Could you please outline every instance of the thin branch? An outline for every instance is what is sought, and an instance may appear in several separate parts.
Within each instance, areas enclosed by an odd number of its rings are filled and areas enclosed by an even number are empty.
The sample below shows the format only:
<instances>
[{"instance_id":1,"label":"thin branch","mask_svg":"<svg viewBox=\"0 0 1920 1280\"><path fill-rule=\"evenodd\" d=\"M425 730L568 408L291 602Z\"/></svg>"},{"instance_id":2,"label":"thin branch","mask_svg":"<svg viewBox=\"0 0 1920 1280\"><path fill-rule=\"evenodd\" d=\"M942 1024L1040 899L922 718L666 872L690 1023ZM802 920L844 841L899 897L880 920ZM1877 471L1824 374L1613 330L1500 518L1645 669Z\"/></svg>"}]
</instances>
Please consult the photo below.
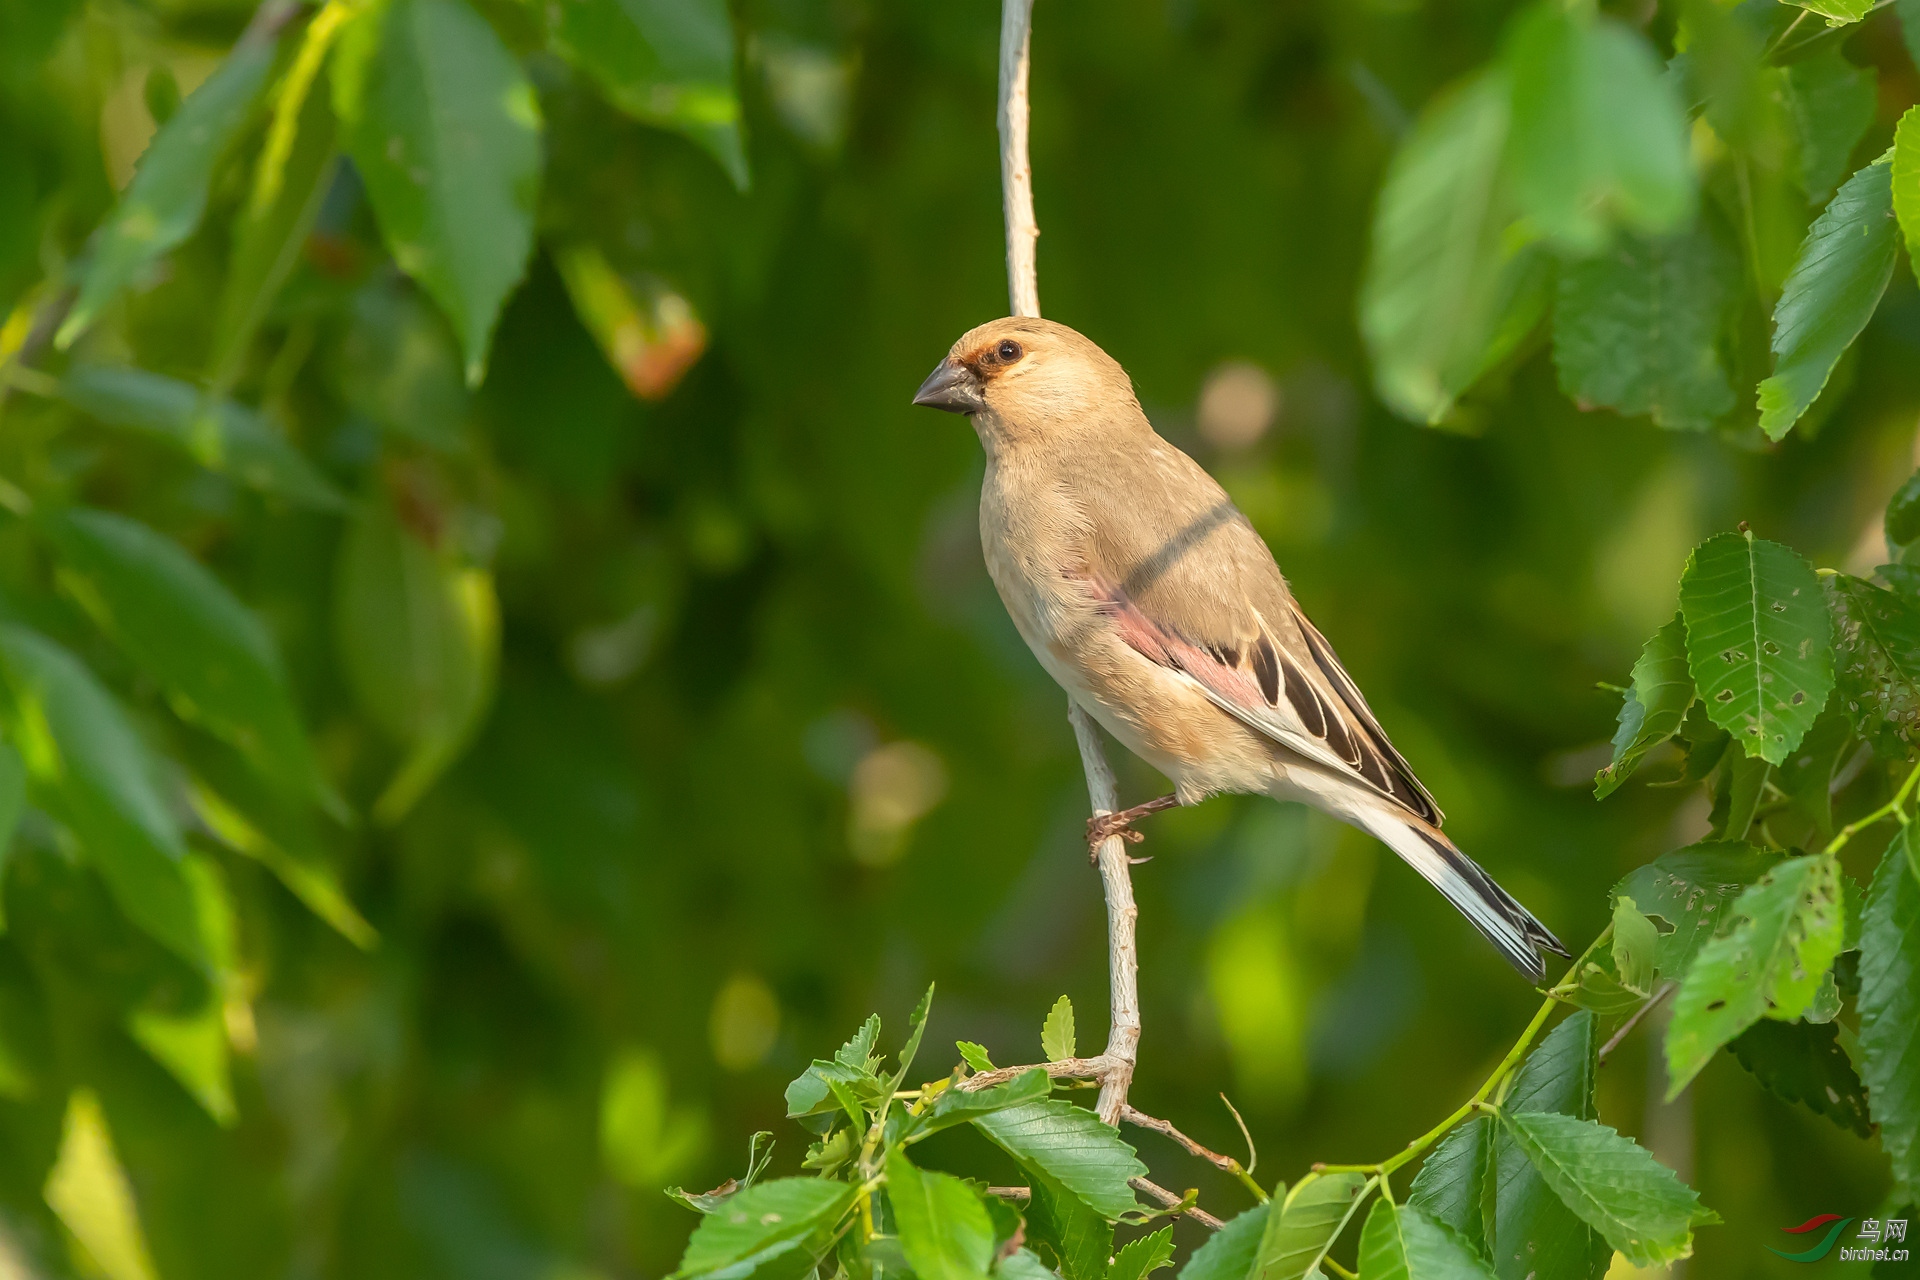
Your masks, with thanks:
<instances>
[{"instance_id":1,"label":"thin branch","mask_svg":"<svg viewBox=\"0 0 1920 1280\"><path fill-rule=\"evenodd\" d=\"M988 1193L1002 1199L1025 1202L1031 1199L1031 1188L1023 1186L988 1186Z\"/></svg>"},{"instance_id":2,"label":"thin branch","mask_svg":"<svg viewBox=\"0 0 1920 1280\"><path fill-rule=\"evenodd\" d=\"M953 1087L962 1092L974 1092L1004 1083L1033 1070L1045 1070L1050 1077L1104 1080L1113 1065L1106 1055L1089 1058L1072 1058L1043 1063L998 1068L966 1077Z\"/></svg>"},{"instance_id":3,"label":"thin branch","mask_svg":"<svg viewBox=\"0 0 1920 1280\"><path fill-rule=\"evenodd\" d=\"M1036 242L1039 234L1033 211L1032 176L1028 145L1030 110L1028 91L1032 0L1004 0L1000 41L998 110L1010 301L1013 315L1037 318L1040 314L1037 289Z\"/></svg>"},{"instance_id":4,"label":"thin branch","mask_svg":"<svg viewBox=\"0 0 1920 1280\"><path fill-rule=\"evenodd\" d=\"M1608 1057L1643 1018L1677 988L1678 983L1670 980L1662 985L1648 1000L1627 1019L1598 1051L1596 1057L1597 1063L1604 1064Z\"/></svg>"},{"instance_id":5,"label":"thin branch","mask_svg":"<svg viewBox=\"0 0 1920 1280\"><path fill-rule=\"evenodd\" d=\"M1135 1177L1128 1182L1130 1186L1160 1203L1163 1207L1171 1208L1181 1204L1184 1198L1142 1177ZM1226 1223L1194 1205L1188 1205L1182 1212L1210 1230L1220 1230Z\"/></svg>"},{"instance_id":6,"label":"thin branch","mask_svg":"<svg viewBox=\"0 0 1920 1280\"><path fill-rule=\"evenodd\" d=\"M1184 1134L1167 1121L1148 1115L1129 1105L1123 1105L1120 1115L1122 1120L1137 1127L1157 1132L1173 1140L1189 1154L1211 1164L1218 1169L1234 1176L1250 1189L1257 1198L1263 1202L1268 1198L1264 1192L1250 1176L1250 1171L1236 1159L1212 1151Z\"/></svg>"}]
</instances>

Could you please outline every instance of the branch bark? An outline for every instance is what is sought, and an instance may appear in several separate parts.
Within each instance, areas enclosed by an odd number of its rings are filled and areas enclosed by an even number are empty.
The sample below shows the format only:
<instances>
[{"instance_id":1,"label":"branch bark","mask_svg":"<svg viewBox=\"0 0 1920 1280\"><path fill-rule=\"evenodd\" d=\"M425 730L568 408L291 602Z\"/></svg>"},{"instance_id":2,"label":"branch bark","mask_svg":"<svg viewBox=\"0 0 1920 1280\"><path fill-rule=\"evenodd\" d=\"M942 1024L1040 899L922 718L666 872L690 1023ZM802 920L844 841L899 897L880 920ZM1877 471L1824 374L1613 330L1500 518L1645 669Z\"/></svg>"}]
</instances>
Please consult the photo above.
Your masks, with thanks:
<instances>
[{"instance_id":1,"label":"branch bark","mask_svg":"<svg viewBox=\"0 0 1920 1280\"><path fill-rule=\"evenodd\" d=\"M1015 316L1039 317L1036 259L1038 229L1033 210L1032 170L1029 153L1030 104L1028 91L1033 0L1003 0L999 64L999 122L1010 305ZM1096 1112L1105 1123L1117 1125L1126 1106L1141 1030L1137 980L1136 911L1125 842L1117 835L1102 841L1096 856L1107 904L1110 970L1110 1030ZM1083 763L1093 815L1100 816L1118 810L1117 788L1092 718L1075 703L1068 712Z\"/></svg>"}]
</instances>

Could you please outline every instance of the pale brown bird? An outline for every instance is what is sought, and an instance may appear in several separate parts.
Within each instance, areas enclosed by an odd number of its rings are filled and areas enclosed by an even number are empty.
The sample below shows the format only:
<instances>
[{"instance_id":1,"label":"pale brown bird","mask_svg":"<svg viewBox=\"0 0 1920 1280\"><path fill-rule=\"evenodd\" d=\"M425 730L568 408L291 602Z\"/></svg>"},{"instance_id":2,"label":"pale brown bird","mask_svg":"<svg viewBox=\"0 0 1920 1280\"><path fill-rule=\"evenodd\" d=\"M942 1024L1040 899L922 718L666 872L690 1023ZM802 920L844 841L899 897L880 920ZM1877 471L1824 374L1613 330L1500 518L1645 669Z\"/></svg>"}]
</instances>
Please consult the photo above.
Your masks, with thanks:
<instances>
[{"instance_id":1,"label":"pale brown bird","mask_svg":"<svg viewBox=\"0 0 1920 1280\"><path fill-rule=\"evenodd\" d=\"M1555 936L1442 833L1443 813L1391 743L1327 641L1302 613L1268 547L1218 484L1194 460L1155 434L1121 365L1073 328L1037 318L1007 318L976 327L961 338L920 388L913 403L969 416L987 456L980 515L985 562L1015 625L1042 665L1114 737L1172 780L1175 793L1088 824L1093 844L1150 813L1222 792L1257 793L1310 805L1378 837L1439 890L1513 965L1537 984L1545 977L1542 950L1568 955Z\"/></svg>"}]
</instances>

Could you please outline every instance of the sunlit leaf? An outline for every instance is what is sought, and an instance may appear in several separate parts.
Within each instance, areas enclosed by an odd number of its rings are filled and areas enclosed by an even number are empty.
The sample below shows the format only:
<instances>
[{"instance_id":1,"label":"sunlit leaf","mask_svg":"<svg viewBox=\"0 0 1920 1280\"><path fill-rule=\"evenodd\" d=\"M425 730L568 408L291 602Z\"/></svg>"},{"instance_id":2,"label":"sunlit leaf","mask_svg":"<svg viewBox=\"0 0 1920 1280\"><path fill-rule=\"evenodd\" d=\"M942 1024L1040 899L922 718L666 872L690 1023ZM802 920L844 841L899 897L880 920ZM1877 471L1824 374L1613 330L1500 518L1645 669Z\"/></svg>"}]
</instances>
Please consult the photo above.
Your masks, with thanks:
<instances>
[{"instance_id":1,"label":"sunlit leaf","mask_svg":"<svg viewBox=\"0 0 1920 1280\"><path fill-rule=\"evenodd\" d=\"M1825 386L1837 362L1871 318L1892 274L1898 238L1892 203L1892 168L1878 161L1859 170L1846 181L1809 230L1774 312L1774 373L1759 385L1760 426L1770 439L1781 439L1809 408Z\"/></svg>"},{"instance_id":2,"label":"sunlit leaf","mask_svg":"<svg viewBox=\"0 0 1920 1280\"><path fill-rule=\"evenodd\" d=\"M1731 923L1731 904L1777 860L1777 856L1740 841L1700 843L1664 854L1630 873L1614 887L1613 897L1629 896L1643 913L1666 921L1671 930L1661 935L1656 961L1659 971L1672 979L1684 975L1705 943Z\"/></svg>"},{"instance_id":3,"label":"sunlit leaf","mask_svg":"<svg viewBox=\"0 0 1920 1280\"><path fill-rule=\"evenodd\" d=\"M1837 700L1857 734L1887 760L1904 761L1920 741L1920 603L1842 572L1826 579L1834 623L1834 659Z\"/></svg>"},{"instance_id":4,"label":"sunlit leaf","mask_svg":"<svg viewBox=\"0 0 1920 1280\"><path fill-rule=\"evenodd\" d=\"M748 171L741 130L741 112L734 82L733 33L725 0L560 0L547 7L554 25L550 36L559 53L589 73L614 105L638 119L680 131L710 152L741 190L748 185Z\"/></svg>"},{"instance_id":5,"label":"sunlit leaf","mask_svg":"<svg viewBox=\"0 0 1920 1280\"><path fill-rule=\"evenodd\" d=\"M1448 92L1424 111L1391 160L1374 217L1371 253L1361 295L1360 318L1380 396L1397 412L1419 421L1439 422L1450 413L1459 395L1513 350L1539 320L1548 297L1544 258L1515 227L1517 212L1503 175L1502 158L1508 133L1509 92L1504 73L1490 71Z\"/></svg>"},{"instance_id":6,"label":"sunlit leaf","mask_svg":"<svg viewBox=\"0 0 1920 1280\"><path fill-rule=\"evenodd\" d=\"M1047 1099L982 1115L972 1123L1024 1167L1043 1173L1111 1222L1137 1205L1128 1180L1145 1175L1146 1169L1114 1128L1103 1123L1090 1111L1061 1100Z\"/></svg>"},{"instance_id":7,"label":"sunlit leaf","mask_svg":"<svg viewBox=\"0 0 1920 1280\"><path fill-rule=\"evenodd\" d=\"M1671 1081L1668 1097L1677 1096L1720 1047L1763 1016L1792 1020L1806 1011L1824 975L1841 949L1844 933L1839 866L1831 855L1808 855L1781 862L1733 903L1734 926L1702 946L1676 997L1665 1048Z\"/></svg>"},{"instance_id":8,"label":"sunlit leaf","mask_svg":"<svg viewBox=\"0 0 1920 1280\"><path fill-rule=\"evenodd\" d=\"M70 827L128 919L186 960L202 967L211 962L194 895L181 865L186 845L157 779L158 765L112 696L77 658L53 641L20 625L0 625L0 660L9 693L7 715L9 734L26 764L36 798Z\"/></svg>"},{"instance_id":9,"label":"sunlit leaf","mask_svg":"<svg viewBox=\"0 0 1920 1280\"><path fill-rule=\"evenodd\" d=\"M1870 1137L1867 1093L1831 1022L1820 1026L1809 1022L1784 1022L1763 1018L1729 1043L1728 1048L1743 1067L1779 1098L1802 1104L1862 1138Z\"/></svg>"},{"instance_id":10,"label":"sunlit leaf","mask_svg":"<svg viewBox=\"0 0 1920 1280\"><path fill-rule=\"evenodd\" d=\"M1861 21L1875 8L1875 0L1786 0L1798 7L1825 18L1829 27L1837 27Z\"/></svg>"},{"instance_id":11,"label":"sunlit leaf","mask_svg":"<svg viewBox=\"0 0 1920 1280\"><path fill-rule=\"evenodd\" d=\"M915 1275L925 1280L981 1280L994 1259L995 1241L992 1223L978 1193L968 1183L946 1174L917 1169L902 1152L895 1150L886 1159L887 1189L902 1250Z\"/></svg>"},{"instance_id":12,"label":"sunlit leaf","mask_svg":"<svg viewBox=\"0 0 1920 1280\"><path fill-rule=\"evenodd\" d=\"M540 173L540 112L531 84L490 25L462 0L382 0L360 11L343 31L333 64L334 103L346 149L355 161L395 261L435 298L459 336L469 383L480 382L500 308L523 275L532 243L534 209Z\"/></svg>"},{"instance_id":13,"label":"sunlit leaf","mask_svg":"<svg viewBox=\"0 0 1920 1280\"><path fill-rule=\"evenodd\" d=\"M191 235L205 211L210 186L219 161L249 122L274 60L275 48L271 41L244 38L221 65L186 101L150 144L123 199L99 231L76 299L55 339L64 350L97 318L101 309L144 270Z\"/></svg>"},{"instance_id":14,"label":"sunlit leaf","mask_svg":"<svg viewBox=\"0 0 1920 1280\"><path fill-rule=\"evenodd\" d=\"M248 408L230 400L210 398L191 385L140 369L77 365L60 383L60 394L67 403L105 423L151 437L252 489L301 505L325 509L342 509L346 502L339 490L274 427Z\"/></svg>"},{"instance_id":15,"label":"sunlit leaf","mask_svg":"<svg viewBox=\"0 0 1920 1280\"><path fill-rule=\"evenodd\" d=\"M796 1176L758 1184L732 1197L713 1213L701 1219L688 1244L675 1276L692 1277L738 1268L743 1276L751 1270L751 1265L804 1246L805 1238L817 1229L831 1225L851 1203L854 1189L849 1183Z\"/></svg>"},{"instance_id":16,"label":"sunlit leaf","mask_svg":"<svg viewBox=\"0 0 1920 1280\"><path fill-rule=\"evenodd\" d=\"M1363 1230L1359 1247L1359 1274L1367 1280L1492 1280L1493 1273L1484 1260L1453 1230L1412 1203L1400 1207L1383 1199L1375 1203Z\"/></svg>"},{"instance_id":17,"label":"sunlit leaf","mask_svg":"<svg viewBox=\"0 0 1920 1280\"><path fill-rule=\"evenodd\" d=\"M1170 1225L1129 1242L1117 1252L1108 1272L1107 1280L1143 1280L1154 1272L1171 1265L1174 1249L1172 1238L1173 1229Z\"/></svg>"},{"instance_id":18,"label":"sunlit leaf","mask_svg":"<svg viewBox=\"0 0 1920 1280\"><path fill-rule=\"evenodd\" d=\"M1715 724L1728 731L1748 755L1778 765L1796 748L1823 708L1834 683L1829 615L1818 578L1804 559L1787 547L1743 533L1717 534L1693 550L1681 579L1680 605L1686 628L1689 665L1702 703Z\"/></svg>"},{"instance_id":19,"label":"sunlit leaf","mask_svg":"<svg viewBox=\"0 0 1920 1280\"><path fill-rule=\"evenodd\" d=\"M96 1095L85 1089L75 1091L68 1099L57 1161L47 1175L44 1191L46 1201L106 1280L158 1280L129 1178L115 1151L107 1120Z\"/></svg>"},{"instance_id":20,"label":"sunlit leaf","mask_svg":"<svg viewBox=\"0 0 1920 1280\"><path fill-rule=\"evenodd\" d=\"M1503 1110L1501 1121L1546 1183L1579 1218L1597 1230L1613 1248L1638 1267L1658 1266L1692 1255L1692 1226L1718 1222L1718 1216L1701 1206L1698 1195L1636 1143L1604 1125L1556 1113Z\"/></svg>"},{"instance_id":21,"label":"sunlit leaf","mask_svg":"<svg viewBox=\"0 0 1920 1280\"><path fill-rule=\"evenodd\" d=\"M1315 1272L1338 1235L1357 1211L1365 1179L1357 1173L1341 1172L1303 1178L1282 1196L1277 1191L1271 1202L1250 1280L1302 1280Z\"/></svg>"},{"instance_id":22,"label":"sunlit leaf","mask_svg":"<svg viewBox=\"0 0 1920 1280\"><path fill-rule=\"evenodd\" d=\"M278 830L273 833L203 781L195 778L188 787L188 801L201 825L223 845L262 864L308 908L356 946L369 951L379 942L377 933L352 902L310 829L293 823L290 831Z\"/></svg>"},{"instance_id":23,"label":"sunlit leaf","mask_svg":"<svg viewBox=\"0 0 1920 1280\"><path fill-rule=\"evenodd\" d=\"M1543 2L1523 12L1510 35L1503 59L1512 85L1512 128L1507 153L1516 201L1527 219L1557 245L1582 254L1603 248L1616 225L1651 234L1676 230L1693 215L1695 195L1687 150L1686 118L1653 50L1638 32L1588 6Z\"/></svg>"},{"instance_id":24,"label":"sunlit leaf","mask_svg":"<svg viewBox=\"0 0 1920 1280\"><path fill-rule=\"evenodd\" d=\"M1604 799L1633 773L1646 753L1678 731L1695 697L1695 686L1687 665L1685 625L1678 615L1648 640L1632 671L1632 684L1624 697L1613 742L1613 760L1595 776L1595 796Z\"/></svg>"},{"instance_id":25,"label":"sunlit leaf","mask_svg":"<svg viewBox=\"0 0 1920 1280\"><path fill-rule=\"evenodd\" d=\"M1041 1040L1043 1052L1047 1061L1054 1062L1075 1057L1076 1042L1073 1006L1069 997L1062 995L1051 1008L1043 1024Z\"/></svg>"},{"instance_id":26,"label":"sunlit leaf","mask_svg":"<svg viewBox=\"0 0 1920 1280\"><path fill-rule=\"evenodd\" d=\"M1920 1185L1920 834L1909 824L1887 849L1870 887L1862 926L1859 1007L1860 1075L1867 1087L1873 1121L1880 1126L1881 1145L1891 1159L1895 1178L1908 1186Z\"/></svg>"},{"instance_id":27,"label":"sunlit leaf","mask_svg":"<svg viewBox=\"0 0 1920 1280\"><path fill-rule=\"evenodd\" d=\"M988 1053L984 1046L968 1041L956 1041L956 1048L969 1068L975 1072L987 1072L995 1069Z\"/></svg>"},{"instance_id":28,"label":"sunlit leaf","mask_svg":"<svg viewBox=\"0 0 1920 1280\"><path fill-rule=\"evenodd\" d=\"M1651 994L1656 980L1657 968L1657 951L1660 935L1647 916L1641 913L1631 898L1623 895L1616 897L1613 918L1612 953L1618 973L1626 986L1643 994Z\"/></svg>"},{"instance_id":29,"label":"sunlit leaf","mask_svg":"<svg viewBox=\"0 0 1920 1280\"><path fill-rule=\"evenodd\" d=\"M1560 275L1554 309L1553 354L1562 390L1583 407L1605 407L1627 415L1647 414L1662 428L1704 430L1731 411L1736 403L1720 349L1741 282L1737 255L1705 226L1687 232L1656 238L1628 236L1593 257L1567 265Z\"/></svg>"}]
</instances>

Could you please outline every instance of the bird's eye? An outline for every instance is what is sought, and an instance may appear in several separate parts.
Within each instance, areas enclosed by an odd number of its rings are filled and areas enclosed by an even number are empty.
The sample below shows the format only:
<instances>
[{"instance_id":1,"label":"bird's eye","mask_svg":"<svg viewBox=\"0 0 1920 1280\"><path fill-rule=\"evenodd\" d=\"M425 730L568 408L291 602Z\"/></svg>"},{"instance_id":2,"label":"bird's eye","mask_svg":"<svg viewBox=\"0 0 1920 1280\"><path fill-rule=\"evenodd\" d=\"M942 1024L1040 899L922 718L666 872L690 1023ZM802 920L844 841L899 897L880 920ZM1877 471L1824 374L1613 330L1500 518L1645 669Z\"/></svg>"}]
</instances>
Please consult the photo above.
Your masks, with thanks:
<instances>
[{"instance_id":1,"label":"bird's eye","mask_svg":"<svg viewBox=\"0 0 1920 1280\"><path fill-rule=\"evenodd\" d=\"M1011 363L1019 359L1022 354L1022 348L1018 343L1011 340L1004 340L997 346L996 353L998 360L1003 363Z\"/></svg>"}]
</instances>

